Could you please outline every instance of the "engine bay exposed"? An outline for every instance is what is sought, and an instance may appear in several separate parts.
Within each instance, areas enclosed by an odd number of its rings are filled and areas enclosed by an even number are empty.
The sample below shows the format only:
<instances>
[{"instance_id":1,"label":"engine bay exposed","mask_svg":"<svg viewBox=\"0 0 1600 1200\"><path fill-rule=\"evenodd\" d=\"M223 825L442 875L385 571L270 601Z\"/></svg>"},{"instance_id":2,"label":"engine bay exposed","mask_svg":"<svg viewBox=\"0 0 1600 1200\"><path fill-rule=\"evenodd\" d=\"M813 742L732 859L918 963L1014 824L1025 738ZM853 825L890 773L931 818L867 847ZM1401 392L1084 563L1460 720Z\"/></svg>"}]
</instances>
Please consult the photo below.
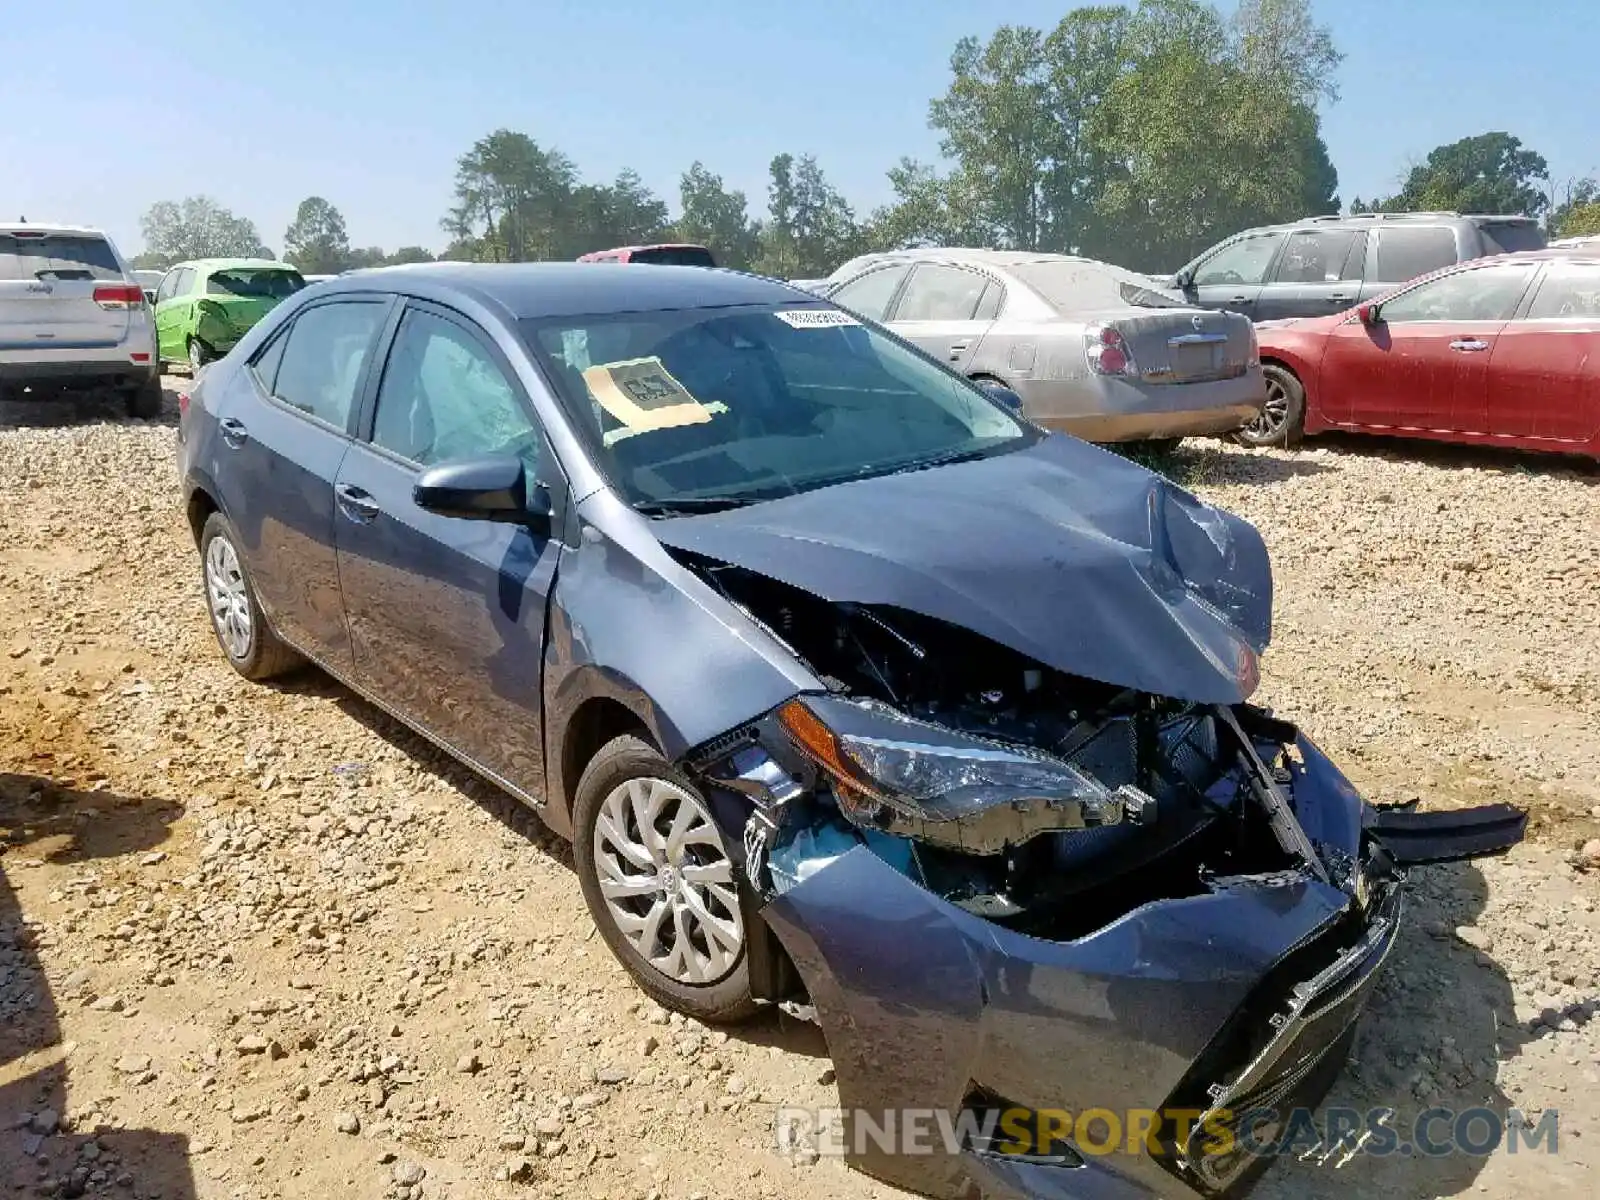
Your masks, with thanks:
<instances>
[{"instance_id":1,"label":"engine bay exposed","mask_svg":"<svg viewBox=\"0 0 1600 1200\"><path fill-rule=\"evenodd\" d=\"M1154 696L1058 672L971 632L912 612L830 602L749 570L685 555L689 565L810 668L831 692L796 718L793 704L698 750L691 767L708 785L743 795L754 805L744 838L751 880L769 895L785 890L862 843L911 878L966 910L1020 931L1055 939L1081 937L1149 901L1202 894L1212 879L1298 870L1322 874L1322 863L1287 809L1275 763L1294 729L1263 715L1248 732L1232 710ZM852 773L881 753L918 757L896 787L881 786L882 775ZM994 760L1025 776L1066 781L1061 788L1007 787L984 766ZM854 715L862 736L828 734ZM942 755L968 755L952 773ZM923 782L954 780L947 790ZM954 748L938 744L947 730Z\"/></svg>"}]
</instances>

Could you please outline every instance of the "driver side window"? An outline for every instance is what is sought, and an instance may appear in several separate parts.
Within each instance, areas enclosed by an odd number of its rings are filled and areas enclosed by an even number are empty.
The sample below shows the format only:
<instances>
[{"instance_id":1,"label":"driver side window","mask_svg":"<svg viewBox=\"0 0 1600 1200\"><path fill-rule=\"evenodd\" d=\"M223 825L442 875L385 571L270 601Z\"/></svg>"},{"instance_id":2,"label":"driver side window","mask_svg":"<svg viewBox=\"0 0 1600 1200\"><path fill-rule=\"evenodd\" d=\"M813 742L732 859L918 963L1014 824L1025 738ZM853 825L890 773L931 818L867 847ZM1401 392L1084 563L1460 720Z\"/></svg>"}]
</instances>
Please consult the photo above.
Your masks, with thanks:
<instances>
[{"instance_id":1,"label":"driver side window","mask_svg":"<svg viewBox=\"0 0 1600 1200\"><path fill-rule=\"evenodd\" d=\"M1263 282L1279 246L1286 236L1282 233L1269 233L1244 238L1222 249L1198 267L1194 280L1195 286L1216 285L1255 285Z\"/></svg>"},{"instance_id":2,"label":"driver side window","mask_svg":"<svg viewBox=\"0 0 1600 1200\"><path fill-rule=\"evenodd\" d=\"M1427 282L1381 304L1380 314L1384 322L1390 324L1430 321L1509 320L1537 266L1532 263L1504 263L1459 271Z\"/></svg>"},{"instance_id":3,"label":"driver side window","mask_svg":"<svg viewBox=\"0 0 1600 1200\"><path fill-rule=\"evenodd\" d=\"M406 313L397 332L380 384L371 441L376 445L424 467L448 459L510 452L523 458L532 478L538 478L538 430L509 379L478 339L453 322L423 310L413 308Z\"/></svg>"}]
</instances>

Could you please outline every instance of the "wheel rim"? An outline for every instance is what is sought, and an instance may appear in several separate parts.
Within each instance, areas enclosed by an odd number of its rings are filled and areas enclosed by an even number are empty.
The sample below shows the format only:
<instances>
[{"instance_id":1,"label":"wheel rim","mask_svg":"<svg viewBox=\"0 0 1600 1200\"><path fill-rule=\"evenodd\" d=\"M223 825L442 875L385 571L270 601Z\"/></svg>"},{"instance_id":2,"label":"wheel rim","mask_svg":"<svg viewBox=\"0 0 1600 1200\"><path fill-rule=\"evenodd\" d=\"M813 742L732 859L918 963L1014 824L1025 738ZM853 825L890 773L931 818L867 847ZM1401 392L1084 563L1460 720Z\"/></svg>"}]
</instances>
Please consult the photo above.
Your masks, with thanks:
<instances>
[{"instance_id":1,"label":"wheel rim","mask_svg":"<svg viewBox=\"0 0 1600 1200\"><path fill-rule=\"evenodd\" d=\"M610 918L640 957L666 976L680 983L702 985L714 983L734 968L743 948L743 928L732 868L711 815L699 798L671 781L654 778L632 779L612 790L602 803L594 828L593 861Z\"/></svg>"},{"instance_id":2,"label":"wheel rim","mask_svg":"<svg viewBox=\"0 0 1600 1200\"><path fill-rule=\"evenodd\" d=\"M189 347L189 361L192 369L197 370L204 365L203 351L198 341L191 340Z\"/></svg>"},{"instance_id":3,"label":"wheel rim","mask_svg":"<svg viewBox=\"0 0 1600 1200\"><path fill-rule=\"evenodd\" d=\"M1266 380L1266 401L1260 414L1244 427L1246 433L1258 440L1267 440L1275 438L1281 434L1287 422L1289 401L1287 389L1279 379L1268 376Z\"/></svg>"},{"instance_id":4,"label":"wheel rim","mask_svg":"<svg viewBox=\"0 0 1600 1200\"><path fill-rule=\"evenodd\" d=\"M247 586L235 549L225 537L217 536L209 544L206 557L205 574L213 624L219 638L229 655L236 660L244 660L250 652L253 629Z\"/></svg>"}]
</instances>

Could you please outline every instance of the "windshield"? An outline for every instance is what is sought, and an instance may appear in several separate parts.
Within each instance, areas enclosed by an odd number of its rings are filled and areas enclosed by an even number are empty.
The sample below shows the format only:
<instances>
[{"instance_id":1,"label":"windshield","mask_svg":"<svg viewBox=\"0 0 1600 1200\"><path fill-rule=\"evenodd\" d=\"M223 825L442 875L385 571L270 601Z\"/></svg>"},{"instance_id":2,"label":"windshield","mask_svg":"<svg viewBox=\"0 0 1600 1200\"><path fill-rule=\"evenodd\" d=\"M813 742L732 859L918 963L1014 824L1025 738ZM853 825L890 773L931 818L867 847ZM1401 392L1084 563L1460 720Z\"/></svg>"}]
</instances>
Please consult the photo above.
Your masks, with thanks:
<instances>
[{"instance_id":1,"label":"windshield","mask_svg":"<svg viewBox=\"0 0 1600 1200\"><path fill-rule=\"evenodd\" d=\"M1085 260L1044 260L1014 266L1011 271L1061 314L1072 314L1131 305L1141 307L1188 307L1189 303L1180 295L1160 289L1154 280L1107 264Z\"/></svg>"},{"instance_id":2,"label":"windshield","mask_svg":"<svg viewBox=\"0 0 1600 1200\"><path fill-rule=\"evenodd\" d=\"M255 298L284 299L305 286L305 280L296 272L281 270L234 270L217 271L209 277L206 294Z\"/></svg>"},{"instance_id":3,"label":"windshield","mask_svg":"<svg viewBox=\"0 0 1600 1200\"><path fill-rule=\"evenodd\" d=\"M664 513L704 510L767 499L850 480L1017 449L1041 436L974 387L888 336L835 309L823 307L742 307L574 317L525 322L529 341L554 380L566 408L600 465L626 500L645 511Z\"/></svg>"}]
</instances>

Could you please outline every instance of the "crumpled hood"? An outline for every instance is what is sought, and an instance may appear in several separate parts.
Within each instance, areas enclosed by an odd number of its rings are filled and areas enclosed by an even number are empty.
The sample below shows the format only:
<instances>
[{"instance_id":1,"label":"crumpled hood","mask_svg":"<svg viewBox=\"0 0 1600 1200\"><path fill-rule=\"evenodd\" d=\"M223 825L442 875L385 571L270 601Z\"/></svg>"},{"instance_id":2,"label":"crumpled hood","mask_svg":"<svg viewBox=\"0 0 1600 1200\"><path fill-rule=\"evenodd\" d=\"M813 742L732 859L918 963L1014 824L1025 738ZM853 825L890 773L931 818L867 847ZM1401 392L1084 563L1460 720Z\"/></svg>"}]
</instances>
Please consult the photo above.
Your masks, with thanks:
<instances>
[{"instance_id":1,"label":"crumpled hood","mask_svg":"<svg viewBox=\"0 0 1600 1200\"><path fill-rule=\"evenodd\" d=\"M847 483L725 512L653 522L661 544L754 571L831 601L895 607L959 625L1060 671L1197 703L1236 703L1251 695L1258 681L1257 657L1270 638L1272 588L1268 553L1251 525L1204 503L1157 474L1073 438L1055 434L1022 451L971 462Z\"/></svg>"}]
</instances>

